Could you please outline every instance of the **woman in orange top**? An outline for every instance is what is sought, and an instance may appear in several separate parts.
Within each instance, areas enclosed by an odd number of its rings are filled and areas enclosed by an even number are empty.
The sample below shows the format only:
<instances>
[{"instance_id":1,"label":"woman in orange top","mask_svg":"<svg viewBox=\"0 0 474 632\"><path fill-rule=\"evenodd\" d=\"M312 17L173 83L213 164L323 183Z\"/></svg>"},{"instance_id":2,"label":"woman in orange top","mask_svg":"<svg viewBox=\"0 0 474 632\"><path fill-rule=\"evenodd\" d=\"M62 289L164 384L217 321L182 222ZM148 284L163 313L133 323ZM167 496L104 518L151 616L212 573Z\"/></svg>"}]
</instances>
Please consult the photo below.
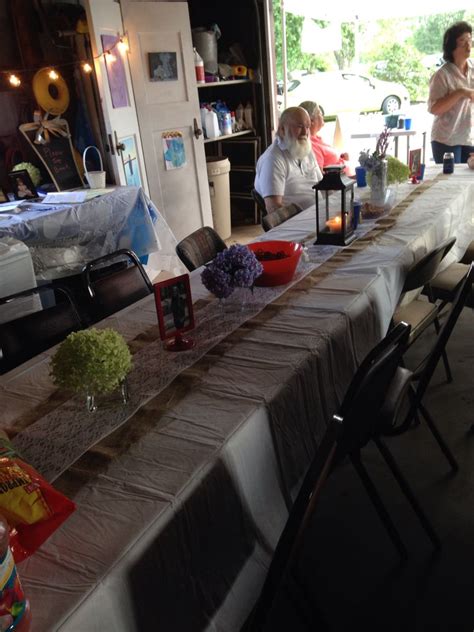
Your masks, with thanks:
<instances>
[{"instance_id":1,"label":"woman in orange top","mask_svg":"<svg viewBox=\"0 0 474 632\"><path fill-rule=\"evenodd\" d=\"M325 142L321 136L317 135L324 125L324 118L317 103L312 101L304 101L299 106L307 111L310 117L311 122L310 133L310 138L314 155L317 162L321 170L328 165L336 165L340 164L345 166L344 172L348 175L353 175L353 171L348 163L349 157L347 153L339 154L335 148Z\"/></svg>"}]
</instances>

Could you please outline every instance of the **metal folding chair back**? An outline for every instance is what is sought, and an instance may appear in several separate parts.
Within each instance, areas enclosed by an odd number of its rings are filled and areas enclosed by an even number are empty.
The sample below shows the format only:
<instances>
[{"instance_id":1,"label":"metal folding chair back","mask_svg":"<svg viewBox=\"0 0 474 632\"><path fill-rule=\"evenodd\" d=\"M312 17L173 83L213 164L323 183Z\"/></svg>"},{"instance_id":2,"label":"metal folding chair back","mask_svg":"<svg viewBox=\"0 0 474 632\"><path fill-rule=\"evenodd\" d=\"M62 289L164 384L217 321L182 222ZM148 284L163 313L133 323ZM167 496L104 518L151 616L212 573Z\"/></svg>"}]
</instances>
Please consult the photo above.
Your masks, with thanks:
<instances>
[{"instance_id":1,"label":"metal folding chair back","mask_svg":"<svg viewBox=\"0 0 474 632\"><path fill-rule=\"evenodd\" d=\"M31 297L37 296L36 307L40 308L23 314L17 318L0 324L0 373L5 372L13 368L64 340L69 333L82 329L83 325L72 297L65 289L47 284L6 297L0 299L0 307L7 304L15 309L15 304L21 305L22 301ZM52 301L52 305L44 307L40 298L46 303Z\"/></svg>"},{"instance_id":2,"label":"metal folding chair back","mask_svg":"<svg viewBox=\"0 0 474 632\"><path fill-rule=\"evenodd\" d=\"M289 204L289 205L281 207L269 213L262 218L262 226L265 232L279 225L290 218L297 214L301 212L302 209L296 204Z\"/></svg>"},{"instance_id":3,"label":"metal folding chair back","mask_svg":"<svg viewBox=\"0 0 474 632\"><path fill-rule=\"evenodd\" d=\"M211 261L220 252L227 248L225 243L214 229L206 226L197 230L179 242L176 248L177 255L189 271L192 271Z\"/></svg>"},{"instance_id":4,"label":"metal folding chair back","mask_svg":"<svg viewBox=\"0 0 474 632\"><path fill-rule=\"evenodd\" d=\"M95 322L124 308L153 292L153 286L135 253L126 249L122 249L88 262L84 268L82 274L84 283L90 299L90 322Z\"/></svg>"}]
</instances>

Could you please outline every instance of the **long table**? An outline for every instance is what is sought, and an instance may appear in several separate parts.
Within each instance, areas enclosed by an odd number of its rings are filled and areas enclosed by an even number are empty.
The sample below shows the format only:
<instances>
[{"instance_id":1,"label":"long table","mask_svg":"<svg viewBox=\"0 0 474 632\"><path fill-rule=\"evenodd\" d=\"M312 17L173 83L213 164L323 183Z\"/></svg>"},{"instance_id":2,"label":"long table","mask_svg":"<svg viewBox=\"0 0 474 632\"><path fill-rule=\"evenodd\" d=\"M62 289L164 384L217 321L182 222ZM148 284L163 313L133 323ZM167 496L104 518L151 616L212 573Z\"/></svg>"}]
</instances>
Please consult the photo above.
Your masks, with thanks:
<instances>
[{"instance_id":1,"label":"long table","mask_svg":"<svg viewBox=\"0 0 474 632\"><path fill-rule=\"evenodd\" d=\"M433 246L452 234L459 238L450 256L459 259L474 233L474 174L457 166L454 176L443 177L414 198L393 226L346 259L338 260L338 248L323 253L322 260L333 254L334 270L316 282L310 277L319 270L302 261L295 286L268 305L258 303L265 290L255 289L253 318L220 341L215 337L221 321L234 316L222 314L199 284L199 274L192 277L194 298L209 301L201 309L196 304L198 346L210 343L210 351L189 366L185 354L165 354L160 343L146 341L157 320L152 299L146 299L110 320L130 342L146 331L131 376L132 389L154 388L169 364L183 363L182 373L160 394L145 401L129 423L57 478L55 484L73 497L79 508L36 554L20 565L20 573L31 602L36 631L65 630L237 630L255 602L292 498L330 416L336 411L358 363L386 331L409 266ZM47 373L48 353L1 377L2 427L21 427L22 421L54 391ZM314 208L309 208L263 237L311 241L309 236L314 230ZM66 403L64 414L78 414L84 404L79 398ZM44 451L59 449L53 436L44 436ZM398 189L400 199L415 189L408 184ZM321 248L308 247L314 261L321 257ZM383 226L385 218L360 230Z\"/></svg>"}]
</instances>

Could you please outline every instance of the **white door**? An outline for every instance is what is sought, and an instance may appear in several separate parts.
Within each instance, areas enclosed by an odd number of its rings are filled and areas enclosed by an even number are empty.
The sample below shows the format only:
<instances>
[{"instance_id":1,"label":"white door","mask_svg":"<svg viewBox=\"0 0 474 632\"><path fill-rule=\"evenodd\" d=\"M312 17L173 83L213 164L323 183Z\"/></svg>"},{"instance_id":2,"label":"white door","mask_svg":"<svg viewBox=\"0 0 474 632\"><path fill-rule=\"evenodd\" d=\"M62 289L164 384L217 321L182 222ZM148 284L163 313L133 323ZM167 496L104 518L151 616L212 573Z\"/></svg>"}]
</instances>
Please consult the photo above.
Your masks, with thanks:
<instances>
[{"instance_id":1,"label":"white door","mask_svg":"<svg viewBox=\"0 0 474 632\"><path fill-rule=\"evenodd\" d=\"M107 60L103 54L117 40L117 36L124 34L120 5L116 0L88 0L85 4L98 83L110 154L109 158L117 184L141 185L148 194L149 190L144 163L143 152L131 80L127 52L121 52L117 45L110 49L110 55Z\"/></svg>"},{"instance_id":2,"label":"white door","mask_svg":"<svg viewBox=\"0 0 474 632\"><path fill-rule=\"evenodd\" d=\"M196 85L190 24L187 2L139 2L122 0L123 22L128 35L130 47L129 57L136 105L142 140L151 198L163 214L178 240L204 225L213 226L203 138L195 135L195 128L200 128L200 116L198 94ZM177 138L175 148L179 155L174 162L169 150L165 161L165 147L172 138Z\"/></svg>"}]
</instances>

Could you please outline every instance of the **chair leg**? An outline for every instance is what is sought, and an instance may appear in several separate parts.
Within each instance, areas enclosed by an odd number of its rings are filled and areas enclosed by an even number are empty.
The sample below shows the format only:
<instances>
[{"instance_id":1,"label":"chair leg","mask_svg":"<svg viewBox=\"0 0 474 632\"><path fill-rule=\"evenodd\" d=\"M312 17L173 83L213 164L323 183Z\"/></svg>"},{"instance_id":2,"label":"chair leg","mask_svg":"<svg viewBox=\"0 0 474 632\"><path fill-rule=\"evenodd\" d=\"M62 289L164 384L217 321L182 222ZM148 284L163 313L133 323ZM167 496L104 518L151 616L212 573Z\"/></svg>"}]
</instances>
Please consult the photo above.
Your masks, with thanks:
<instances>
[{"instance_id":1,"label":"chair leg","mask_svg":"<svg viewBox=\"0 0 474 632\"><path fill-rule=\"evenodd\" d=\"M359 453L353 452L350 456L352 463L358 474L377 512L386 529L389 536L402 559L407 559L408 555L407 550L394 524L373 483L361 461Z\"/></svg>"},{"instance_id":2,"label":"chair leg","mask_svg":"<svg viewBox=\"0 0 474 632\"><path fill-rule=\"evenodd\" d=\"M407 480L401 471L392 454L386 445L379 437L375 437L374 441L387 464L398 483L402 491L411 505L425 531L436 549L440 549L441 545L440 540L414 494Z\"/></svg>"},{"instance_id":3,"label":"chair leg","mask_svg":"<svg viewBox=\"0 0 474 632\"><path fill-rule=\"evenodd\" d=\"M458 463L454 456L447 445L437 428L433 419L421 402L418 402L417 407L419 411L425 420L432 433L439 445L443 453L447 459L453 471L458 471L459 467Z\"/></svg>"},{"instance_id":4,"label":"chair leg","mask_svg":"<svg viewBox=\"0 0 474 632\"><path fill-rule=\"evenodd\" d=\"M443 362L444 366L448 383L451 383L453 380L452 374L449 363L446 351L444 348L441 355ZM439 333L441 326L438 318L435 318L434 322L434 326L437 334L439 334Z\"/></svg>"}]
</instances>

